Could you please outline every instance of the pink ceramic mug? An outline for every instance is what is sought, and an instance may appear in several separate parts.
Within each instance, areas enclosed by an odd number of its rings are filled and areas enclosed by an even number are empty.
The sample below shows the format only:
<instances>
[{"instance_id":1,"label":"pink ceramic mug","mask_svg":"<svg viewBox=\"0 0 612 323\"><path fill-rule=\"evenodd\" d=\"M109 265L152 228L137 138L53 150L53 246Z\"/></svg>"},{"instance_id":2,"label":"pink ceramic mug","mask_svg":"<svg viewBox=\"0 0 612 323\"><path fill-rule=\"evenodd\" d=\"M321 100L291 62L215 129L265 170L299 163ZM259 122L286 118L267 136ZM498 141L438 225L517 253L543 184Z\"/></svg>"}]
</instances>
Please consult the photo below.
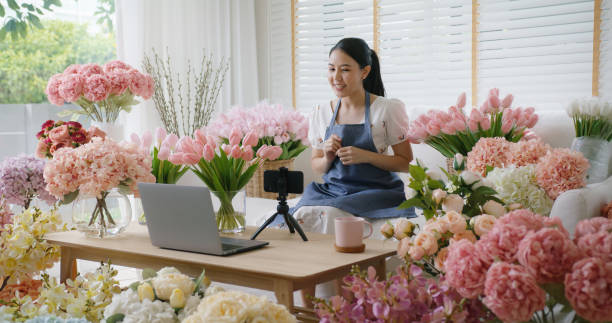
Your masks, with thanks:
<instances>
[{"instance_id":1,"label":"pink ceramic mug","mask_svg":"<svg viewBox=\"0 0 612 323\"><path fill-rule=\"evenodd\" d=\"M340 217L335 219L335 236L336 246L341 247L358 247L362 245L362 240L371 236L373 232L372 224L359 217ZM363 237L364 229L364 224L368 226L370 233Z\"/></svg>"}]
</instances>

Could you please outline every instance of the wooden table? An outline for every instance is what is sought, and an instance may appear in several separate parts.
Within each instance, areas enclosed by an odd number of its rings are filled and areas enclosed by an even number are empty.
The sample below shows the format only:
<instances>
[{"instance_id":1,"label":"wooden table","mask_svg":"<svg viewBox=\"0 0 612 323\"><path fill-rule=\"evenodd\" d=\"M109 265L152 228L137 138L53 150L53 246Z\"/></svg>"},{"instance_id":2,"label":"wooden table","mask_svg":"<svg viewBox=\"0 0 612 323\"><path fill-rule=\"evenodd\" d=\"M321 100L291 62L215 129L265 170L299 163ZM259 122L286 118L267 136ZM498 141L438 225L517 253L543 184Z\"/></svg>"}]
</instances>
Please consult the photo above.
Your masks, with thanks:
<instances>
[{"instance_id":1,"label":"wooden table","mask_svg":"<svg viewBox=\"0 0 612 323\"><path fill-rule=\"evenodd\" d=\"M117 265L140 268L151 268L156 270L168 266L175 267L185 274L193 276L199 275L204 267L209 280L272 291L276 294L277 302L286 306L290 311L295 312L292 292L342 277L356 264L365 269L369 266L374 266L381 277L385 275L385 258L395 254L396 243L365 239L366 252L354 254L339 253L334 250L334 235L307 233L309 241L304 243L298 234L291 235L287 230L266 229L257 238L271 243L267 246L260 249L225 257L156 248L151 244L146 226L132 225L119 237L105 239L87 238L81 232L73 231L49 234L47 240L51 243L61 246L61 282L75 274L72 264L76 259L108 262ZM257 228L248 227L245 233L231 236L248 239Z\"/></svg>"}]
</instances>

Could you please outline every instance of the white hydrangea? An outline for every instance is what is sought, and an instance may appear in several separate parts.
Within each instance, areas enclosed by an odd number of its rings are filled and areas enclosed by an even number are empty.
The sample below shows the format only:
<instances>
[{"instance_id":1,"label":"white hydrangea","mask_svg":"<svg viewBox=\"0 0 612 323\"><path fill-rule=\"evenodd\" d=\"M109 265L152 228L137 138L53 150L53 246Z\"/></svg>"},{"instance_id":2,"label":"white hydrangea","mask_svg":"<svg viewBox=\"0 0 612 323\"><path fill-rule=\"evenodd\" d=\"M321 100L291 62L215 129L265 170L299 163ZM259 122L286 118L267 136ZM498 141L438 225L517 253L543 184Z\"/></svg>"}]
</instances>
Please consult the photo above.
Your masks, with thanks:
<instances>
[{"instance_id":1,"label":"white hydrangea","mask_svg":"<svg viewBox=\"0 0 612 323\"><path fill-rule=\"evenodd\" d=\"M497 196L506 204L518 203L532 210L534 212L546 216L550 213L553 202L547 195L545 191L537 185L535 177L535 164L522 167L496 168L487 174L486 179L493 184L493 188L498 192Z\"/></svg>"},{"instance_id":2,"label":"white hydrangea","mask_svg":"<svg viewBox=\"0 0 612 323\"><path fill-rule=\"evenodd\" d=\"M151 301L147 299L140 302L138 295L131 289L127 289L126 291L114 296L112 302L106 308L104 312L104 321L112 315L120 313L126 315L122 322L125 323L174 323L177 319L174 309L167 303L159 300Z\"/></svg>"}]
</instances>

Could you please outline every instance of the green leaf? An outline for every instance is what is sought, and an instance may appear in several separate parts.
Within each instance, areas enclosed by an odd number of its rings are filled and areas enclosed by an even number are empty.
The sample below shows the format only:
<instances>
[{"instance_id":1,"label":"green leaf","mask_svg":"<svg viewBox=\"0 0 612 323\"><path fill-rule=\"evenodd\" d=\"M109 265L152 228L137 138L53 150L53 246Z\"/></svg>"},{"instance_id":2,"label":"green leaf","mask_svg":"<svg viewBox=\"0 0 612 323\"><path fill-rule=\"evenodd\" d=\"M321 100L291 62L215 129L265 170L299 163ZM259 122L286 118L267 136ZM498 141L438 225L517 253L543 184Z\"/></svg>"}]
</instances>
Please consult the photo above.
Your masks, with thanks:
<instances>
[{"instance_id":1,"label":"green leaf","mask_svg":"<svg viewBox=\"0 0 612 323\"><path fill-rule=\"evenodd\" d=\"M39 19L37 16L30 13L29 13L27 17L28 20L31 24L40 29L42 29L44 28Z\"/></svg>"},{"instance_id":2,"label":"green leaf","mask_svg":"<svg viewBox=\"0 0 612 323\"><path fill-rule=\"evenodd\" d=\"M0 41L4 41L5 37L6 39L7 30L6 32L5 27L1 27L3 28L0 28Z\"/></svg>"},{"instance_id":3,"label":"green leaf","mask_svg":"<svg viewBox=\"0 0 612 323\"><path fill-rule=\"evenodd\" d=\"M135 292L137 291L138 287L141 283L142 282L136 281L138 282L134 282L131 284L129 286L130 289Z\"/></svg>"},{"instance_id":4,"label":"green leaf","mask_svg":"<svg viewBox=\"0 0 612 323\"><path fill-rule=\"evenodd\" d=\"M205 273L205 269L203 269L201 273L195 282L194 295L197 294L200 289L200 286L206 277Z\"/></svg>"},{"instance_id":5,"label":"green leaf","mask_svg":"<svg viewBox=\"0 0 612 323\"><path fill-rule=\"evenodd\" d=\"M74 191L65 195L60 203L60 204L65 205L69 204L75 200L78 196L79 194L79 190L75 190L77 191Z\"/></svg>"},{"instance_id":6,"label":"green leaf","mask_svg":"<svg viewBox=\"0 0 612 323\"><path fill-rule=\"evenodd\" d=\"M564 287L564 285L559 283L550 283L548 284L542 284L541 286L548 294L554 298L556 302L564 306L570 306L569 302L565 296Z\"/></svg>"},{"instance_id":7,"label":"green leaf","mask_svg":"<svg viewBox=\"0 0 612 323\"><path fill-rule=\"evenodd\" d=\"M409 172L412 178L415 180L420 182L425 180L427 176L425 171L422 167L415 165L410 165L409 168Z\"/></svg>"},{"instance_id":8,"label":"green leaf","mask_svg":"<svg viewBox=\"0 0 612 323\"><path fill-rule=\"evenodd\" d=\"M111 316L106 319L106 323L115 323L124 321L125 315L121 313L118 313Z\"/></svg>"},{"instance_id":9,"label":"green leaf","mask_svg":"<svg viewBox=\"0 0 612 323\"><path fill-rule=\"evenodd\" d=\"M22 21L17 24L17 29L22 38L26 38L27 34L27 26L26 22Z\"/></svg>"},{"instance_id":10,"label":"green leaf","mask_svg":"<svg viewBox=\"0 0 612 323\"><path fill-rule=\"evenodd\" d=\"M398 207L398 209L406 209L412 207L417 207L425 210L426 206L422 201L421 199L417 197L414 197L401 203Z\"/></svg>"},{"instance_id":11,"label":"green leaf","mask_svg":"<svg viewBox=\"0 0 612 323\"><path fill-rule=\"evenodd\" d=\"M144 280L153 278L157 276L157 272L154 270L150 268L144 268L142 272L142 276Z\"/></svg>"},{"instance_id":12,"label":"green leaf","mask_svg":"<svg viewBox=\"0 0 612 323\"><path fill-rule=\"evenodd\" d=\"M442 181L438 180L434 180L430 179L431 180L428 180L427 184L430 190L441 189L445 188L444 187L444 183Z\"/></svg>"},{"instance_id":13,"label":"green leaf","mask_svg":"<svg viewBox=\"0 0 612 323\"><path fill-rule=\"evenodd\" d=\"M19 6L15 0L7 0L7 5L8 3L9 8L13 9L15 11L19 11L20 7Z\"/></svg>"},{"instance_id":14,"label":"green leaf","mask_svg":"<svg viewBox=\"0 0 612 323\"><path fill-rule=\"evenodd\" d=\"M4 17L5 15L5 11L4 7L0 4L0 17Z\"/></svg>"},{"instance_id":15,"label":"green leaf","mask_svg":"<svg viewBox=\"0 0 612 323\"><path fill-rule=\"evenodd\" d=\"M487 164L485 172L485 176L491 171L495 168L495 167L488 165Z\"/></svg>"},{"instance_id":16,"label":"green leaf","mask_svg":"<svg viewBox=\"0 0 612 323\"><path fill-rule=\"evenodd\" d=\"M423 212L425 219L428 220L432 218L433 218L434 214L435 214L433 210L428 209L424 209Z\"/></svg>"}]
</instances>

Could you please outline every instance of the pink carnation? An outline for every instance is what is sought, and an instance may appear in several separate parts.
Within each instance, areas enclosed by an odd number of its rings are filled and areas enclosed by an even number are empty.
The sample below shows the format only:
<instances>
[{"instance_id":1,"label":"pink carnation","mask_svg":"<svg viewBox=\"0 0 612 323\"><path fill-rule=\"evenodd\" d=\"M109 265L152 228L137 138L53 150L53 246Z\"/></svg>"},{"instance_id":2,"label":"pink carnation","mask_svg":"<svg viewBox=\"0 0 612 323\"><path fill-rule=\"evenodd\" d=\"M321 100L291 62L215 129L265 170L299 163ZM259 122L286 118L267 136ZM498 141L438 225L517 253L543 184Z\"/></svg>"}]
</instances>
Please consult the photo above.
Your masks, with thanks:
<instances>
[{"instance_id":1,"label":"pink carnation","mask_svg":"<svg viewBox=\"0 0 612 323\"><path fill-rule=\"evenodd\" d=\"M535 312L544 308L546 301L546 293L539 287L534 278L523 266L503 262L499 262L492 265L486 274L486 278L483 303L499 318L505 322L518 322L529 321Z\"/></svg>"},{"instance_id":2,"label":"pink carnation","mask_svg":"<svg viewBox=\"0 0 612 323\"><path fill-rule=\"evenodd\" d=\"M108 74L108 73L112 73L122 71L127 71L133 69L131 66L119 60L115 60L107 63L102 67L104 72Z\"/></svg>"},{"instance_id":3,"label":"pink carnation","mask_svg":"<svg viewBox=\"0 0 612 323\"><path fill-rule=\"evenodd\" d=\"M61 85L59 87L59 93L65 101L69 102L73 102L78 100L81 96L83 91L84 79L83 75L77 74L68 74L63 77Z\"/></svg>"},{"instance_id":4,"label":"pink carnation","mask_svg":"<svg viewBox=\"0 0 612 323\"><path fill-rule=\"evenodd\" d=\"M59 88L62 82L63 74L54 74L49 80L45 92L47 94L49 102L56 105L60 106L64 104L64 100L62 96L61 96L59 92Z\"/></svg>"},{"instance_id":5,"label":"pink carnation","mask_svg":"<svg viewBox=\"0 0 612 323\"><path fill-rule=\"evenodd\" d=\"M601 231L594 233L585 235L581 237L577 241L577 245L579 249L589 257L597 257L607 262L612 262L612 232L608 231Z\"/></svg>"},{"instance_id":6,"label":"pink carnation","mask_svg":"<svg viewBox=\"0 0 612 323\"><path fill-rule=\"evenodd\" d=\"M487 166L496 167L503 167L507 162L508 155L510 152L510 146L508 141L504 138L500 137L494 138L481 138L474 146L468 154L467 161L467 169L485 176Z\"/></svg>"},{"instance_id":7,"label":"pink carnation","mask_svg":"<svg viewBox=\"0 0 612 323\"><path fill-rule=\"evenodd\" d=\"M79 74L81 69L81 65L79 64L72 64L66 68L63 74L67 75L70 74Z\"/></svg>"},{"instance_id":8,"label":"pink carnation","mask_svg":"<svg viewBox=\"0 0 612 323\"><path fill-rule=\"evenodd\" d=\"M574 262L580 258L577 246L571 240L560 231L552 228L546 228L538 231L529 233L519 244L518 253L518 262L523 265L531 275L533 275L538 283L543 283L562 282L566 273L570 271Z\"/></svg>"},{"instance_id":9,"label":"pink carnation","mask_svg":"<svg viewBox=\"0 0 612 323\"><path fill-rule=\"evenodd\" d=\"M105 100L108 96L110 94L111 84L106 76L101 74L92 74L91 76L87 77L83 91L86 99L93 102Z\"/></svg>"},{"instance_id":10,"label":"pink carnation","mask_svg":"<svg viewBox=\"0 0 612 323\"><path fill-rule=\"evenodd\" d=\"M550 198L554 200L562 193L568 190L580 188L586 185L586 174L589 167L589 162L581 153L565 148L559 148L548 152L545 156L540 159L536 166L536 180L538 185L544 189Z\"/></svg>"},{"instance_id":11,"label":"pink carnation","mask_svg":"<svg viewBox=\"0 0 612 323\"><path fill-rule=\"evenodd\" d=\"M549 145L544 143L540 140L530 140L526 141L520 141L516 143L512 143L510 146L510 152L508 156L508 163L513 164L518 167L537 163L541 157L545 156L550 149L551 149Z\"/></svg>"},{"instance_id":12,"label":"pink carnation","mask_svg":"<svg viewBox=\"0 0 612 323\"><path fill-rule=\"evenodd\" d=\"M565 295L578 315L590 321L603 322L612 320L612 262L607 262L598 258L587 258L577 262L573 265L572 272L566 275L565 280Z\"/></svg>"},{"instance_id":13,"label":"pink carnation","mask_svg":"<svg viewBox=\"0 0 612 323\"><path fill-rule=\"evenodd\" d=\"M461 240L450 245L447 257L445 262L446 276L446 280L450 286L456 289L461 296L468 298L476 298L482 293L485 282L485 277L488 267L487 263L480 257L481 254L474 244L467 240Z\"/></svg>"},{"instance_id":14,"label":"pink carnation","mask_svg":"<svg viewBox=\"0 0 612 323\"><path fill-rule=\"evenodd\" d=\"M579 240L582 237L586 235L596 233L602 231L608 232L612 231L612 220L607 218L599 217L596 217L588 219L579 222L576 226L575 231L575 241Z\"/></svg>"},{"instance_id":15,"label":"pink carnation","mask_svg":"<svg viewBox=\"0 0 612 323\"><path fill-rule=\"evenodd\" d=\"M83 75L86 79L92 75L99 74L104 74L104 72L101 67L97 64L93 63L88 63L90 64L85 64L81 66L79 70L79 74Z\"/></svg>"}]
</instances>

